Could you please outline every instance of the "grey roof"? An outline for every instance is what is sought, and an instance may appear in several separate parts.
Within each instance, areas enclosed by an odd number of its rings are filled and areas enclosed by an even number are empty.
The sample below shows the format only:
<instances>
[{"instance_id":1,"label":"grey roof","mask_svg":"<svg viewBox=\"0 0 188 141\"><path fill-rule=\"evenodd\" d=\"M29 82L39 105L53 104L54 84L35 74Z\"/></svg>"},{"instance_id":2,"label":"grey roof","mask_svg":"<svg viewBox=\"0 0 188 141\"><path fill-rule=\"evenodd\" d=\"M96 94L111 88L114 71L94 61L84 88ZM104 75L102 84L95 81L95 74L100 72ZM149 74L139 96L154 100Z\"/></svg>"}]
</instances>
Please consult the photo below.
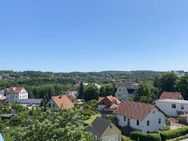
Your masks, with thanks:
<instances>
[{"instance_id":1,"label":"grey roof","mask_svg":"<svg viewBox=\"0 0 188 141\"><path fill-rule=\"evenodd\" d=\"M111 122L106 119L101 117L97 117L92 123L91 126L88 127L88 130L93 134L98 136L99 137L102 135L105 130L111 123Z\"/></svg>"},{"instance_id":2,"label":"grey roof","mask_svg":"<svg viewBox=\"0 0 188 141\"><path fill-rule=\"evenodd\" d=\"M122 85L123 85L128 89L138 89L138 85L137 87L133 82L126 81L122 81L124 82L119 83L118 87Z\"/></svg>"},{"instance_id":3,"label":"grey roof","mask_svg":"<svg viewBox=\"0 0 188 141\"><path fill-rule=\"evenodd\" d=\"M19 100L19 103L22 104L36 104L40 105L42 101L42 99L23 99Z\"/></svg>"}]
</instances>

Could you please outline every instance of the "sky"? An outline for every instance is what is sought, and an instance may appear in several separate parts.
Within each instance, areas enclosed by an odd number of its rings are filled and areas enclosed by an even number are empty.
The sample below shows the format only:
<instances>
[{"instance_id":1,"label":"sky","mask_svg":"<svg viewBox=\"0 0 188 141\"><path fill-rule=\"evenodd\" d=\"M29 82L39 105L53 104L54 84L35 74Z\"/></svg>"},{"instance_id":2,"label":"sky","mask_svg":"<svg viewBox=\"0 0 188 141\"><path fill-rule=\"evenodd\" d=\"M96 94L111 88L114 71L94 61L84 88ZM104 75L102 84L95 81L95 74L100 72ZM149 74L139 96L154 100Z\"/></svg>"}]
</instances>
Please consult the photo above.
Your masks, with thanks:
<instances>
[{"instance_id":1,"label":"sky","mask_svg":"<svg viewBox=\"0 0 188 141\"><path fill-rule=\"evenodd\" d=\"M28 70L62 72L82 71L85 72L92 71L115 70L129 71L132 70L154 70L158 71L179 70L188 70L188 0L0 0L0 70L8 70L21 71Z\"/></svg>"}]
</instances>

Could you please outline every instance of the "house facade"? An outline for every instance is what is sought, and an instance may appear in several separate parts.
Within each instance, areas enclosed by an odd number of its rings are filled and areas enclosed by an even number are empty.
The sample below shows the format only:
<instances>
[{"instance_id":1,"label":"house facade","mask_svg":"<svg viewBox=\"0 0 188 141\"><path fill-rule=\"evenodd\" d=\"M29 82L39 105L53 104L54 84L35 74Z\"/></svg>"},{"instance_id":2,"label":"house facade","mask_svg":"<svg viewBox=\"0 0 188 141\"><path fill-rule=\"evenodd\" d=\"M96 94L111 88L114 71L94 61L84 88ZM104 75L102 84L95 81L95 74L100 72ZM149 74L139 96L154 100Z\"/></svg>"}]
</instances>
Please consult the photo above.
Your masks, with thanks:
<instances>
[{"instance_id":1,"label":"house facade","mask_svg":"<svg viewBox=\"0 0 188 141\"><path fill-rule=\"evenodd\" d=\"M166 117L164 113L154 105L136 102L130 101L125 101L121 103L118 108L115 112L116 116L118 120L118 125L122 127L129 127L135 130L136 130L147 133L154 132L161 130L164 130L166 127Z\"/></svg>"},{"instance_id":2,"label":"house facade","mask_svg":"<svg viewBox=\"0 0 188 141\"><path fill-rule=\"evenodd\" d=\"M165 99L169 99L180 100L184 100L184 99L181 93L179 92L168 92L164 91L164 93L163 91L160 97L160 100Z\"/></svg>"},{"instance_id":3,"label":"house facade","mask_svg":"<svg viewBox=\"0 0 188 141\"><path fill-rule=\"evenodd\" d=\"M162 110L167 116L172 117L176 117L180 114L187 114L188 112L188 101L184 100L178 100L168 99L164 99L162 100L157 100L156 102L156 106Z\"/></svg>"},{"instance_id":4,"label":"house facade","mask_svg":"<svg viewBox=\"0 0 188 141\"><path fill-rule=\"evenodd\" d=\"M116 109L121 102L115 97L110 95L110 96L103 97L99 97L97 106L97 110L102 111L112 111Z\"/></svg>"},{"instance_id":5,"label":"house facade","mask_svg":"<svg viewBox=\"0 0 188 141\"><path fill-rule=\"evenodd\" d=\"M138 87L139 86L135 83L129 82L122 82L118 85L115 95L115 97L122 101L125 100L129 100L134 98L136 94Z\"/></svg>"},{"instance_id":6,"label":"house facade","mask_svg":"<svg viewBox=\"0 0 188 141\"><path fill-rule=\"evenodd\" d=\"M74 107L74 105L72 101L65 95L60 95L58 96L53 96L47 104L46 106L49 108L56 110L70 109Z\"/></svg>"},{"instance_id":7,"label":"house facade","mask_svg":"<svg viewBox=\"0 0 188 141\"><path fill-rule=\"evenodd\" d=\"M98 117L92 122L91 126L88 127L88 131L92 133L94 137L94 141L121 141L121 133L120 129L116 127L113 123L106 119L101 117Z\"/></svg>"},{"instance_id":8,"label":"house facade","mask_svg":"<svg viewBox=\"0 0 188 141\"><path fill-rule=\"evenodd\" d=\"M12 87L5 90L6 97L6 101L9 102L19 102L19 100L26 99L28 99L28 93L25 88L21 87Z\"/></svg>"}]
</instances>

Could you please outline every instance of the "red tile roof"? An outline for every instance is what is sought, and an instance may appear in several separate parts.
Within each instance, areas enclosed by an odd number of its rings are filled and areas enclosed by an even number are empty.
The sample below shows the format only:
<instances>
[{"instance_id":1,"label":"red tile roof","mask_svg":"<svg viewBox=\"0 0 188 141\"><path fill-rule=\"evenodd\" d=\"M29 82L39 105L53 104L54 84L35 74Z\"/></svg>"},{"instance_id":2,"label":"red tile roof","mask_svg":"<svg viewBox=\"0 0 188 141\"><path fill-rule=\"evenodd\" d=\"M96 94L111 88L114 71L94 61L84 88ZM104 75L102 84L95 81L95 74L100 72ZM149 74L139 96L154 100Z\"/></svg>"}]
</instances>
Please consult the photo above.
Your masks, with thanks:
<instances>
[{"instance_id":1,"label":"red tile roof","mask_svg":"<svg viewBox=\"0 0 188 141\"><path fill-rule=\"evenodd\" d=\"M56 104L60 110L61 109L63 108L64 109L69 109L74 107L74 105L70 99L65 95L62 95L58 96L53 96L52 99Z\"/></svg>"},{"instance_id":2,"label":"red tile roof","mask_svg":"<svg viewBox=\"0 0 188 141\"><path fill-rule=\"evenodd\" d=\"M110 100L112 103L113 104L118 104L118 102L119 100L115 97L111 95L106 97L106 98Z\"/></svg>"},{"instance_id":3,"label":"red tile roof","mask_svg":"<svg viewBox=\"0 0 188 141\"><path fill-rule=\"evenodd\" d=\"M173 99L178 100L180 96L182 96L180 92L163 92L160 97L160 99Z\"/></svg>"},{"instance_id":4,"label":"red tile roof","mask_svg":"<svg viewBox=\"0 0 188 141\"><path fill-rule=\"evenodd\" d=\"M16 94L20 93L24 88L25 91L25 88L21 87L11 87L7 89L8 94L9 93Z\"/></svg>"},{"instance_id":5,"label":"red tile roof","mask_svg":"<svg viewBox=\"0 0 188 141\"><path fill-rule=\"evenodd\" d=\"M129 101L125 101L120 104L115 112L116 114L125 116L131 118L142 121L142 120L146 119L145 118L155 107L154 105L137 102Z\"/></svg>"}]
</instances>

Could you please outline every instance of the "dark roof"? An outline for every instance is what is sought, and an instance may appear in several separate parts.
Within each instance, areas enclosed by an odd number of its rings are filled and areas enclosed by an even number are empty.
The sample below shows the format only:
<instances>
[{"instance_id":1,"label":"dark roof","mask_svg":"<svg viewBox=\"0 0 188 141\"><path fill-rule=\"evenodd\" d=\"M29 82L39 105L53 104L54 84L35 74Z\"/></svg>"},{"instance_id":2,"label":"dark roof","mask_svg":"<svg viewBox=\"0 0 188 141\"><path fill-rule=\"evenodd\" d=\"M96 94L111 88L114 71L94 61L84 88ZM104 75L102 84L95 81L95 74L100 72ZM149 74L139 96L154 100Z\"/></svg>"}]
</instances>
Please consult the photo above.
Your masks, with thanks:
<instances>
[{"instance_id":1,"label":"dark roof","mask_svg":"<svg viewBox=\"0 0 188 141\"><path fill-rule=\"evenodd\" d=\"M128 89L135 89L135 90L139 88L137 87L139 86L135 85L135 83L127 81L125 81L121 82L118 86L119 87L120 86L124 86Z\"/></svg>"},{"instance_id":2,"label":"dark roof","mask_svg":"<svg viewBox=\"0 0 188 141\"><path fill-rule=\"evenodd\" d=\"M92 122L91 126L89 126L88 130L93 134L98 136L99 137L102 135L105 130L111 123L111 122L106 119L101 117L98 117Z\"/></svg>"},{"instance_id":3,"label":"dark roof","mask_svg":"<svg viewBox=\"0 0 188 141\"><path fill-rule=\"evenodd\" d=\"M19 100L19 103L22 104L39 104L40 105L42 101L42 99L23 99Z\"/></svg>"}]
</instances>

